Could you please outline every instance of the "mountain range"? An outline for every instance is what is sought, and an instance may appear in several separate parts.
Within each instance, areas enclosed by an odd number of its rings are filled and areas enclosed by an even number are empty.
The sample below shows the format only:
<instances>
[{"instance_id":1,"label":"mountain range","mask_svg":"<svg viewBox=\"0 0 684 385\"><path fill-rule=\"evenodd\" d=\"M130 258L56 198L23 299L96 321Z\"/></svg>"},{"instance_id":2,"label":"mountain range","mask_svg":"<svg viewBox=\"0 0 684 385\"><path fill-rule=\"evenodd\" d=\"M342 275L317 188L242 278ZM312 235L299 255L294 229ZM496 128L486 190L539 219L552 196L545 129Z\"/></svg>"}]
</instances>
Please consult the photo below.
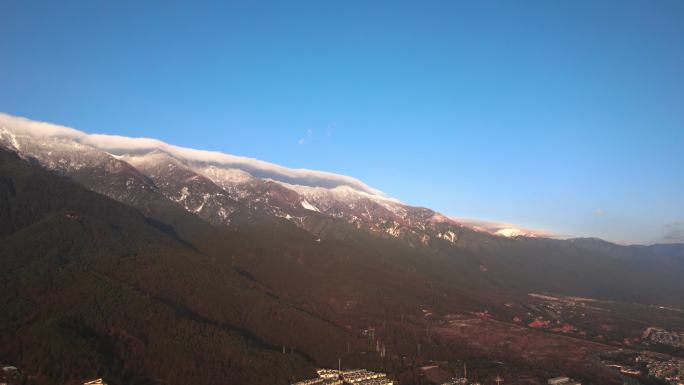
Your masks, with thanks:
<instances>
[{"instance_id":1,"label":"mountain range","mask_svg":"<svg viewBox=\"0 0 684 385\"><path fill-rule=\"evenodd\" d=\"M245 383L282 384L311 375L316 367L333 367L343 360L345 365L378 368L398 376L408 372L407 356L416 359L415 346L425 339L425 325L431 325L427 314L484 314L507 323L517 308L524 315L530 293L584 297L607 301L674 307L684 307L684 244L624 246L592 238L566 239L547 238L515 229L494 234L429 209L407 205L354 178L325 172L292 169L253 159L174 146L155 140L88 134L66 127L0 114L0 305L0 362L14 363L33 375L36 383L78 383L93 377L105 377L112 383L206 384ZM421 358L441 359L455 348L433 342L421 349ZM390 354L368 345L367 330L378 329L377 346Z\"/></svg>"}]
</instances>

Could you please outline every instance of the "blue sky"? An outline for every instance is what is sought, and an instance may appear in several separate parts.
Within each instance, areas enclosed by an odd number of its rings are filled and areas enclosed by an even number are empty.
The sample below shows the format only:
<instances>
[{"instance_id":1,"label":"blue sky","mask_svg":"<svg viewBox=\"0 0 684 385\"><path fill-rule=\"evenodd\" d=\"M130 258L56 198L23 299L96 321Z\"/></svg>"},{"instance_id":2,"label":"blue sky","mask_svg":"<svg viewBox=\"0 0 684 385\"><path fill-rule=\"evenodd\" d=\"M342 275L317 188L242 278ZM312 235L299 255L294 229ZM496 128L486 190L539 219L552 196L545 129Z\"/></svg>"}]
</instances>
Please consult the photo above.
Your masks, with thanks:
<instances>
[{"instance_id":1,"label":"blue sky","mask_svg":"<svg viewBox=\"0 0 684 385\"><path fill-rule=\"evenodd\" d=\"M0 111L74 127L83 131L158 138L169 143L254 157L288 166L325 170L354 176L410 204L423 205L453 216L503 221L572 236L596 236L616 241L639 242L684 241L684 150L684 2L676 0L648 1L422 1L418 2L348 1L275 2L59 1L4 0L0 5Z\"/></svg>"}]
</instances>

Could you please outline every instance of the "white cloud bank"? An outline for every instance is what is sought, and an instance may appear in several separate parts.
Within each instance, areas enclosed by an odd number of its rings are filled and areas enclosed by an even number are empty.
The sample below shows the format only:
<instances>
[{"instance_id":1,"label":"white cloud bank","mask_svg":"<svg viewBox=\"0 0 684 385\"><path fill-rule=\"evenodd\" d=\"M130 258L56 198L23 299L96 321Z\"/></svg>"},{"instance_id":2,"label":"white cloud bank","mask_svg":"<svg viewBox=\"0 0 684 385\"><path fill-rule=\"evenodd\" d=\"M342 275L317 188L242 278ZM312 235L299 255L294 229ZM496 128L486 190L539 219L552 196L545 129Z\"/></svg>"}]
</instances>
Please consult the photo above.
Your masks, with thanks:
<instances>
[{"instance_id":1,"label":"white cloud bank","mask_svg":"<svg viewBox=\"0 0 684 385\"><path fill-rule=\"evenodd\" d=\"M134 138L114 135L90 134L68 127L51 123L35 121L22 117L14 116L0 112L0 126L20 135L26 135L36 138L46 138L57 137L70 139L116 155L131 154L141 154L157 150L165 152L175 157L193 162L199 162L243 170L256 177L269 178L287 183L318 187L334 188L340 186L347 186L366 193L386 197L384 193L367 185L356 178L322 171L303 169L294 169L251 158L226 154L221 152L192 149L173 145L151 138Z\"/></svg>"}]
</instances>

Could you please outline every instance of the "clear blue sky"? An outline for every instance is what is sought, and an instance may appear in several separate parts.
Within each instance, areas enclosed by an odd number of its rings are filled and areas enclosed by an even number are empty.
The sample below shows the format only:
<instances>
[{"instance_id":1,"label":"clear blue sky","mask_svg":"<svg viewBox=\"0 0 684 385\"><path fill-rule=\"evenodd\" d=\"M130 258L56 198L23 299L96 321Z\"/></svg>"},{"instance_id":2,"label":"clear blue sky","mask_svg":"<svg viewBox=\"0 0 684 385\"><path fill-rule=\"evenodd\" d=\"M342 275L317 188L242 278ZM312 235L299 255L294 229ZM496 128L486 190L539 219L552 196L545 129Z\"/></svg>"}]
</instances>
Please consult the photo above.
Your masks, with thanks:
<instances>
[{"instance_id":1,"label":"clear blue sky","mask_svg":"<svg viewBox=\"0 0 684 385\"><path fill-rule=\"evenodd\" d=\"M430 207L453 216L499 220L574 236L591 235L617 241L652 242L684 238L684 0L639 1L373 1L176 2L164 1L53 1L3 0L0 4L0 111L75 127L88 132L155 137L174 144L254 157L293 167L318 169L352 175L406 202Z\"/></svg>"}]
</instances>

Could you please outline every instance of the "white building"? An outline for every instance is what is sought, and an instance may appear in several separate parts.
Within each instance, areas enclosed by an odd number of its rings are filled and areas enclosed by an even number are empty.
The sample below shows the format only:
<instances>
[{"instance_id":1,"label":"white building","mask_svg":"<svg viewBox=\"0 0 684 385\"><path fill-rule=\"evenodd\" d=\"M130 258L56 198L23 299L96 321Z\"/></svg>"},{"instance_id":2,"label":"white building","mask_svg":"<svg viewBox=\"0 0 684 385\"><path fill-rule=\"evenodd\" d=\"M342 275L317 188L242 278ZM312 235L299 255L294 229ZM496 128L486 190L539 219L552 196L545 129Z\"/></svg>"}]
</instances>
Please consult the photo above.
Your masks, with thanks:
<instances>
[{"instance_id":1,"label":"white building","mask_svg":"<svg viewBox=\"0 0 684 385\"><path fill-rule=\"evenodd\" d=\"M558 377L554 378L548 379L547 383L550 385L581 385L581 383L573 380L571 378L567 377Z\"/></svg>"},{"instance_id":2,"label":"white building","mask_svg":"<svg viewBox=\"0 0 684 385\"><path fill-rule=\"evenodd\" d=\"M102 378L99 378L94 380L85 382L83 385L107 385L103 380Z\"/></svg>"}]
</instances>

